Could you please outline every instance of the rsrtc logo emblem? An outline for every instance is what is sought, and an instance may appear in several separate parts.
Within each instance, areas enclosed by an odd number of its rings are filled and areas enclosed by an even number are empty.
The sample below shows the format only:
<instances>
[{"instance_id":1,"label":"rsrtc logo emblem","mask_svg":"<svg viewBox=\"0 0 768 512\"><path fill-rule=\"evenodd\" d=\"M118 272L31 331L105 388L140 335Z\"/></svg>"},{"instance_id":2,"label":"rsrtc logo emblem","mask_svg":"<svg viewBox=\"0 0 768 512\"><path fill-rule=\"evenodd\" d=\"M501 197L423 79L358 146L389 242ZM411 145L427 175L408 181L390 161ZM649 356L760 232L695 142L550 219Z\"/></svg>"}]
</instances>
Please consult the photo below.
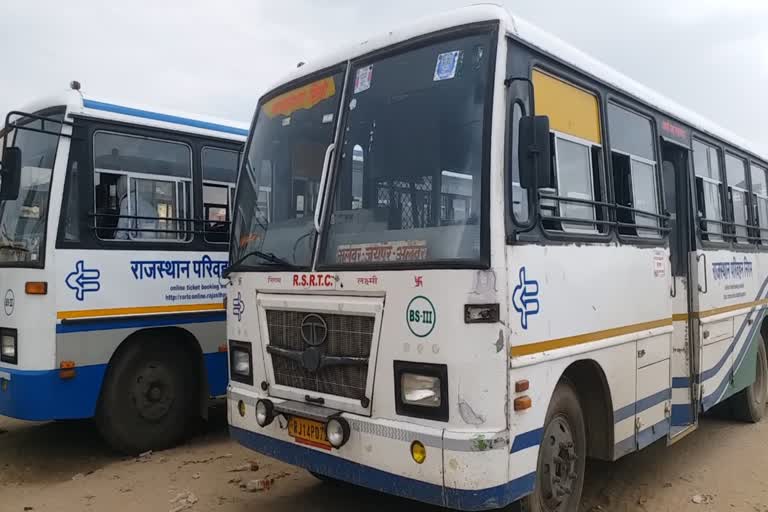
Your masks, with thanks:
<instances>
[{"instance_id":1,"label":"rsrtc logo emblem","mask_svg":"<svg viewBox=\"0 0 768 512\"><path fill-rule=\"evenodd\" d=\"M519 284L514 288L512 297L513 307L520 315L521 327L527 331L528 325L528 318L539 313L540 309L540 303L538 298L539 292L539 285L537 280L529 279L526 273L526 267L521 267L519 274Z\"/></svg>"}]
</instances>

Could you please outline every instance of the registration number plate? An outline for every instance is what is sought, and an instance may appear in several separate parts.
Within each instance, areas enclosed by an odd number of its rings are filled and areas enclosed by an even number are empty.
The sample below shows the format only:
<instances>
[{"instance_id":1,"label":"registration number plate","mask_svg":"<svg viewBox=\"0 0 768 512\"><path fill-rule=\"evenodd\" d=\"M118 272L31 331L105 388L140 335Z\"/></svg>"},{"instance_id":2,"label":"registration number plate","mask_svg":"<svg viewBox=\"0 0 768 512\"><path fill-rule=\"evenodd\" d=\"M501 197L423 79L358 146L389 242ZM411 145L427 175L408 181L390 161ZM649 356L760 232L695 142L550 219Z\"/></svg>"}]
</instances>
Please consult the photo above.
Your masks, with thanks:
<instances>
[{"instance_id":1,"label":"registration number plate","mask_svg":"<svg viewBox=\"0 0 768 512\"><path fill-rule=\"evenodd\" d=\"M332 448L326 438L326 434L325 425L321 422L293 416L289 419L288 428L289 435L294 438L297 442L326 449Z\"/></svg>"}]
</instances>

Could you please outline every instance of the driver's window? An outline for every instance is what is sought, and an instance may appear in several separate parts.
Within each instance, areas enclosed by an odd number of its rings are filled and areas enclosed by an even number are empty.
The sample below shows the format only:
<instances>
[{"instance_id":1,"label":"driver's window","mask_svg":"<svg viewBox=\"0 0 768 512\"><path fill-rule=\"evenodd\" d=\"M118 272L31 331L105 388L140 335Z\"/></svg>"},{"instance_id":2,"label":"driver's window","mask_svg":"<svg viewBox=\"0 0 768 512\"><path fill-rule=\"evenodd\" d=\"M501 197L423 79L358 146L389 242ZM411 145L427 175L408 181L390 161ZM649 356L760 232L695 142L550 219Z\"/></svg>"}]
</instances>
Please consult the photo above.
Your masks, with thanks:
<instances>
[{"instance_id":1,"label":"driver's window","mask_svg":"<svg viewBox=\"0 0 768 512\"><path fill-rule=\"evenodd\" d=\"M202 163L203 191L204 239L209 242L218 243L228 243L229 225L231 215L231 199L235 187L239 156L239 152L215 148L207 147L202 150L201 159Z\"/></svg>"}]
</instances>

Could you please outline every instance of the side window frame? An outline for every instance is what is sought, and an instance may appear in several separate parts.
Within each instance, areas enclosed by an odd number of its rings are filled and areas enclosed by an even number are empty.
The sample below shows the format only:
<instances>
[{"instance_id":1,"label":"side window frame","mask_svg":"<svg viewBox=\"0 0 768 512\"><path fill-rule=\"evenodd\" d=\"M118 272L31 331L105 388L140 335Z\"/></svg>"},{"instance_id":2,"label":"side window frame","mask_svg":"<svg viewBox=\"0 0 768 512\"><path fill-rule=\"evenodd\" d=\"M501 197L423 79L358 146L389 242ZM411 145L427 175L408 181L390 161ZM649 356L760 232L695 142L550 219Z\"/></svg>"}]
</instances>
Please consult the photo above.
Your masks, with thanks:
<instances>
[{"instance_id":1,"label":"side window frame","mask_svg":"<svg viewBox=\"0 0 768 512\"><path fill-rule=\"evenodd\" d=\"M718 142L699 133L693 133L691 148L691 167L693 175L694 211L697 237L702 244L714 247L730 247L730 221L727 214L729 210L725 195L727 187L724 165L723 149ZM698 183L699 178L705 183L710 183L719 187L718 199L720 210L720 219L708 219L706 209L703 217L701 214L700 206L706 207L706 197L704 206L699 204ZM715 151L718 157L717 167L715 168L719 181L713 179L708 176L703 176L698 173L696 168L695 147L697 143ZM720 226L720 231L712 233L720 238L718 240L704 239L705 235L709 236L709 224L715 224ZM708 149L707 153L708 171L713 170L713 163Z\"/></svg>"},{"instance_id":2,"label":"side window frame","mask_svg":"<svg viewBox=\"0 0 768 512\"><path fill-rule=\"evenodd\" d=\"M668 224L669 219L662 174L662 157L659 132L656 115L648 109L615 94L608 94L605 103L605 127L606 135L605 154L609 166L608 171L611 203L615 221L617 238L624 244L647 245L665 245L671 230ZM632 173L632 162L635 161L652 167L654 180L654 197L657 208L656 216L657 220L656 227L643 226L639 229L645 232L656 231L656 236L622 233L621 226L618 216L619 210L627 208L618 204L616 193L616 178L613 163L613 153L628 157L630 166L629 172ZM611 137L611 133L609 107L611 104L649 122L651 149L654 160L650 160L645 157L614 148L614 142ZM638 227L636 213L629 209L633 214L633 222L628 227ZM646 211L640 214L648 219L652 216L653 212ZM634 190L632 192L634 201Z\"/></svg>"},{"instance_id":3,"label":"side window frame","mask_svg":"<svg viewBox=\"0 0 768 512\"><path fill-rule=\"evenodd\" d=\"M143 244L161 243L182 244L189 244L195 241L194 224L195 211L193 198L195 187L194 156L193 145L188 142L183 142L160 136L135 134L115 129L96 129L90 135L91 180L94 211L94 235L99 241L121 244L128 242ZM123 176L127 177L126 192L128 199L128 217L132 217L131 200L131 193L137 180L151 180L156 182L173 183L177 206L176 219L176 229L169 229L166 233L175 233L179 238L143 238L133 235L131 228L116 231L128 231L128 239L107 238L99 237L97 223L98 215L95 210L96 202L96 186L95 182L96 174L102 172ZM189 156L189 178L184 178L157 174L110 170L101 171L97 168L95 160L95 142L96 136L103 133L131 138L135 138L170 144L182 145L187 148ZM183 201L183 216L180 211L179 205Z\"/></svg>"},{"instance_id":4,"label":"side window frame","mask_svg":"<svg viewBox=\"0 0 768 512\"><path fill-rule=\"evenodd\" d=\"M751 174L749 164L749 160L730 148L725 147L723 152L724 184L725 197L730 229L728 235L730 241L737 247L745 248L754 243L753 236L750 232L753 226L753 210L751 188ZM743 167L746 188L738 187L730 183L728 175L728 161L729 157L734 159L741 163ZM732 190L735 190L743 195L745 203L745 225L737 225L735 217L735 205ZM746 230L746 235L737 234L740 227Z\"/></svg>"},{"instance_id":5,"label":"side window frame","mask_svg":"<svg viewBox=\"0 0 768 512\"><path fill-rule=\"evenodd\" d=\"M747 161L749 173L750 196L753 201L752 207L753 229L752 239L757 248L761 250L768 248L768 165L750 158ZM754 188L753 171L762 172L766 189L762 194L758 194ZM761 203L765 205L765 216L766 225L762 225L760 221L760 207Z\"/></svg>"},{"instance_id":6,"label":"side window frame","mask_svg":"<svg viewBox=\"0 0 768 512\"><path fill-rule=\"evenodd\" d=\"M208 230L212 221L207 218L206 211L206 202L205 198L206 186L222 188L226 188L227 211L226 214L227 233L229 233L233 214L234 198L234 193L236 188L240 161L242 154L242 150L238 151L230 147L225 147L206 141L201 144L199 152L201 193L200 224L202 227L202 239L205 243L218 248L229 243L228 236L226 241L222 242L209 239L208 234ZM205 160L204 156L206 151L219 151L237 154L234 178L234 182L228 182L216 180L206 179L205 172Z\"/></svg>"},{"instance_id":7,"label":"side window frame","mask_svg":"<svg viewBox=\"0 0 768 512\"><path fill-rule=\"evenodd\" d=\"M538 225L544 238L550 240L571 241L575 240L606 241L613 237L613 223L610 202L612 198L609 191L611 184L606 172L607 168L606 153L607 134L606 113L604 108L605 96L601 85L581 77L576 71L547 63L538 58L532 58L529 64L529 76L533 77L534 70L578 89L593 97L596 103L600 138L600 143L590 141L552 129L550 131L553 166L553 176L558 182L559 168L559 156L557 146L557 139L585 146L588 150L588 155L592 198L587 205L592 208L593 220L577 223L583 226L593 226L593 229L571 230L549 228L546 224L553 221L568 225L568 220L548 219L548 215L543 215L543 209L547 208L559 211L566 202L555 199L549 199L539 191L529 197L529 207L532 225ZM534 90L534 113L538 114L535 110L536 91ZM560 192L555 193L560 198ZM572 201L573 205L580 204ZM559 183L554 184L559 188Z\"/></svg>"}]
</instances>

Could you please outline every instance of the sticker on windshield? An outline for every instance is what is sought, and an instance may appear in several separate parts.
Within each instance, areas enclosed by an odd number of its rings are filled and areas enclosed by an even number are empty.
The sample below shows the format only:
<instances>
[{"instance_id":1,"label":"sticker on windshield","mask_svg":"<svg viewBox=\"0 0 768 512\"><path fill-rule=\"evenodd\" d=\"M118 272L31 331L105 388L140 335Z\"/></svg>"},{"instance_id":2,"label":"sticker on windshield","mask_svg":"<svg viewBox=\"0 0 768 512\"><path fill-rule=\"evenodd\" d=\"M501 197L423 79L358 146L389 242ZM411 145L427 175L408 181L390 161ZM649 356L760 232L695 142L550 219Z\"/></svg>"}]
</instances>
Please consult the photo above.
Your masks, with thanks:
<instances>
[{"instance_id":1,"label":"sticker on windshield","mask_svg":"<svg viewBox=\"0 0 768 512\"><path fill-rule=\"evenodd\" d=\"M330 113L329 114L325 114L322 119L322 123L325 124L333 122L334 114Z\"/></svg>"},{"instance_id":2,"label":"sticker on windshield","mask_svg":"<svg viewBox=\"0 0 768 512\"><path fill-rule=\"evenodd\" d=\"M458 50L449 52L438 54L433 80L434 81L439 81L452 79L456 76L456 72L459 61L463 53L461 50Z\"/></svg>"},{"instance_id":3,"label":"sticker on windshield","mask_svg":"<svg viewBox=\"0 0 768 512\"><path fill-rule=\"evenodd\" d=\"M362 68L358 69L356 73L354 92L356 94L367 90L371 87L372 73L372 65Z\"/></svg>"},{"instance_id":4,"label":"sticker on windshield","mask_svg":"<svg viewBox=\"0 0 768 512\"><path fill-rule=\"evenodd\" d=\"M282 120L282 126L289 126L291 121L291 118L289 117L287 117Z\"/></svg>"}]
</instances>

